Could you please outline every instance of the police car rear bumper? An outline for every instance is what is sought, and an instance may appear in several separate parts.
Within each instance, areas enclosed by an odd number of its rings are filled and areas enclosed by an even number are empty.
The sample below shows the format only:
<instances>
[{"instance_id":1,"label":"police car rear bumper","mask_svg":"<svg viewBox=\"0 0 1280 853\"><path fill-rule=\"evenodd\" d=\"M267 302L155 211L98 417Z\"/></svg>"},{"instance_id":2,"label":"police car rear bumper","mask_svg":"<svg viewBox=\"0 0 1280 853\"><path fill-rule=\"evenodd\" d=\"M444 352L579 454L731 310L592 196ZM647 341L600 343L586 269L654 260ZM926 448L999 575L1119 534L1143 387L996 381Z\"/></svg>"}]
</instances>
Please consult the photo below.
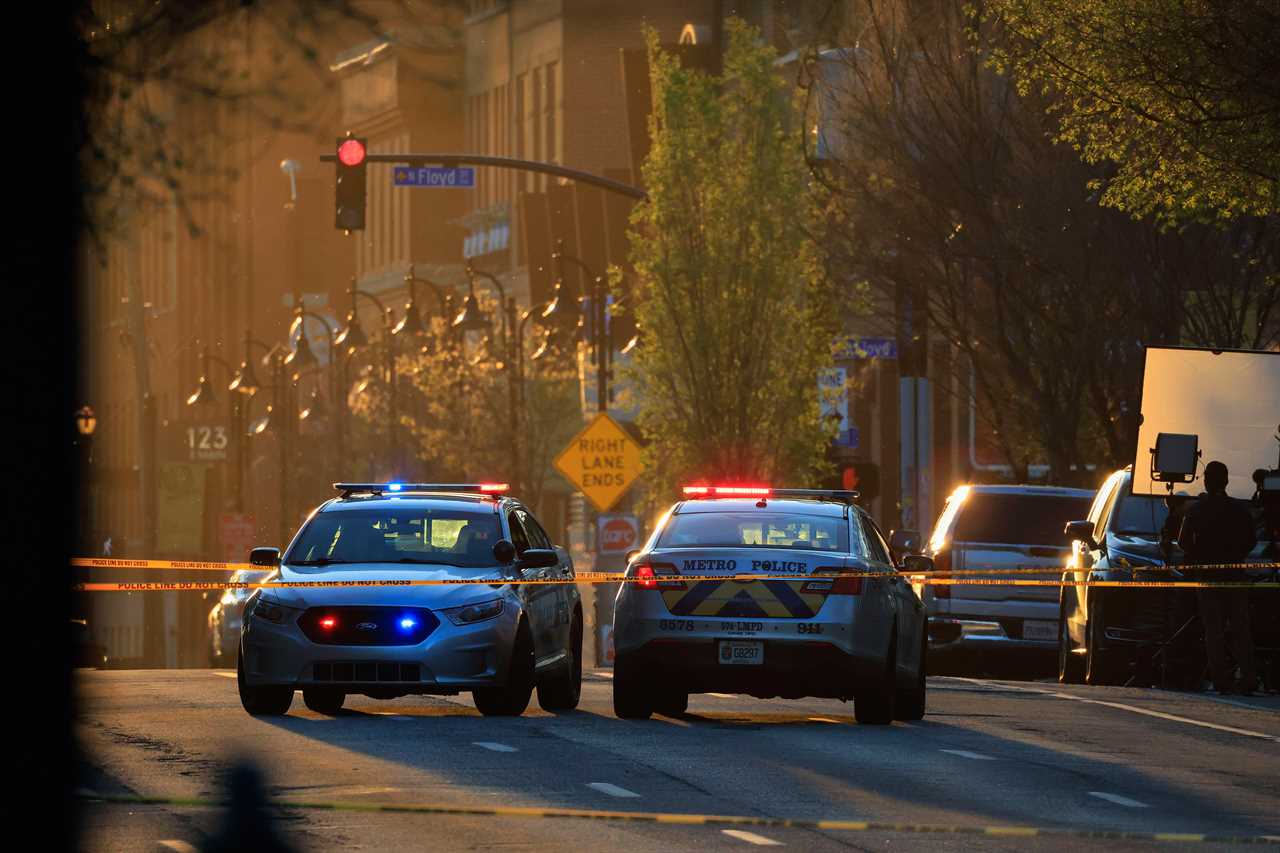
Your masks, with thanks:
<instances>
[{"instance_id":1,"label":"police car rear bumper","mask_svg":"<svg viewBox=\"0 0 1280 853\"><path fill-rule=\"evenodd\" d=\"M763 663L756 665L727 665L721 662L719 639L694 640L656 639L637 649L617 652L617 666L629 666L641 677L658 687L692 693L705 692L743 693L762 698L800 698L805 696L849 699L856 688L877 684L883 677L885 665L883 659L856 656L828 642L759 640L763 645Z\"/></svg>"}]
</instances>

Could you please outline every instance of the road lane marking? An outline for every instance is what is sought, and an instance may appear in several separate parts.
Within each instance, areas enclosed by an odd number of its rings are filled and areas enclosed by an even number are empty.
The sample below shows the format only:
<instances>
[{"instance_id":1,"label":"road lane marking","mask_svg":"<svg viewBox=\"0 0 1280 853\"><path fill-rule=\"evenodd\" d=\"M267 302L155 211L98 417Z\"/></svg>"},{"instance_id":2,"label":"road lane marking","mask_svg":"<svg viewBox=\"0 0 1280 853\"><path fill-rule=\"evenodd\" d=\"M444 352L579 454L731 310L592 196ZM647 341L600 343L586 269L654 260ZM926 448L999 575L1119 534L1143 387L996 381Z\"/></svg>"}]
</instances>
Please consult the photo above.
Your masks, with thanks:
<instances>
[{"instance_id":1,"label":"road lane marking","mask_svg":"<svg viewBox=\"0 0 1280 853\"><path fill-rule=\"evenodd\" d=\"M706 695L718 698L725 699L734 699L737 697L731 694L715 693L708 693L704 695Z\"/></svg>"},{"instance_id":2,"label":"road lane marking","mask_svg":"<svg viewBox=\"0 0 1280 853\"><path fill-rule=\"evenodd\" d=\"M1149 808L1148 804L1143 803L1139 801L1107 792L1089 791L1089 795L1112 803L1130 808Z\"/></svg>"},{"instance_id":3,"label":"road lane marking","mask_svg":"<svg viewBox=\"0 0 1280 853\"><path fill-rule=\"evenodd\" d=\"M601 782L588 783L587 786L593 789L611 796L622 798L636 798L641 795L627 789L609 783Z\"/></svg>"},{"instance_id":4,"label":"road lane marking","mask_svg":"<svg viewBox=\"0 0 1280 853\"><path fill-rule=\"evenodd\" d=\"M197 848L185 841L178 839L168 839L157 842L159 846L168 850L175 851L175 853L198 853Z\"/></svg>"},{"instance_id":5,"label":"road lane marking","mask_svg":"<svg viewBox=\"0 0 1280 853\"><path fill-rule=\"evenodd\" d=\"M488 804L401 802L306 801L291 799L272 799L269 804L284 809L332 812L343 811L369 813L494 817L565 819L596 821L626 821L662 824L768 827L830 831L927 834L933 836L940 834L995 837L1084 838L1096 843L1098 839L1146 841L1191 840L1222 844L1280 844L1280 836L1199 834L1135 831L1119 828L1079 827L993 826L957 824L906 824L843 819L821 819L756 815L735 815L507 806ZM130 794L126 795L100 795L94 801L127 805L169 805L187 808L225 809L226 802L213 798L177 798ZM491 796L503 796L502 792L494 791Z\"/></svg>"},{"instance_id":6,"label":"road lane marking","mask_svg":"<svg viewBox=\"0 0 1280 853\"><path fill-rule=\"evenodd\" d=\"M517 748L497 742L473 742L473 744L487 750L503 753L509 753L518 752Z\"/></svg>"},{"instance_id":7,"label":"road lane marking","mask_svg":"<svg viewBox=\"0 0 1280 853\"><path fill-rule=\"evenodd\" d=\"M823 717L814 716L807 719L810 721L821 722L835 724L841 724L841 721L829 718Z\"/></svg>"},{"instance_id":8,"label":"road lane marking","mask_svg":"<svg viewBox=\"0 0 1280 853\"><path fill-rule=\"evenodd\" d=\"M783 843L748 831L727 829L722 831L723 834L749 843L754 845L765 846L783 846Z\"/></svg>"},{"instance_id":9,"label":"road lane marking","mask_svg":"<svg viewBox=\"0 0 1280 853\"><path fill-rule=\"evenodd\" d=\"M1064 692L1009 685L977 679L966 678L961 680L995 688L999 690L1030 693L1106 707L1174 722L1178 722L1212 730L1280 743L1280 736L1273 735L1152 710L1122 703L1088 698Z\"/></svg>"},{"instance_id":10,"label":"road lane marking","mask_svg":"<svg viewBox=\"0 0 1280 853\"><path fill-rule=\"evenodd\" d=\"M227 672L215 671L210 674L220 677L235 679L238 675L234 672Z\"/></svg>"},{"instance_id":11,"label":"road lane marking","mask_svg":"<svg viewBox=\"0 0 1280 853\"><path fill-rule=\"evenodd\" d=\"M416 718L414 716L401 714L396 712L380 711L374 711L375 715L383 716L388 719L401 721L412 720Z\"/></svg>"},{"instance_id":12,"label":"road lane marking","mask_svg":"<svg viewBox=\"0 0 1280 853\"><path fill-rule=\"evenodd\" d=\"M991 761L996 760L993 757L970 751L953 749L940 749L940 751L946 753L973 760L978 760Z\"/></svg>"}]
</instances>

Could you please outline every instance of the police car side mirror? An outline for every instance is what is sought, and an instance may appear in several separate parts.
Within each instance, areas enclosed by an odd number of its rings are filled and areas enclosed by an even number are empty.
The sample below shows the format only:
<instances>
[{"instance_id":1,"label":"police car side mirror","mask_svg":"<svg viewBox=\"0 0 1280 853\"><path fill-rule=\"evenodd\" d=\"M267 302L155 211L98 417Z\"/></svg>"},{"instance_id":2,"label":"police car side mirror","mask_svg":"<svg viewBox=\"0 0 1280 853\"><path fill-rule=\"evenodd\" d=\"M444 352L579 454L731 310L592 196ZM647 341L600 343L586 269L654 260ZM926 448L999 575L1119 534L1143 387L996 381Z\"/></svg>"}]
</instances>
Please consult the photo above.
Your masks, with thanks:
<instances>
[{"instance_id":1,"label":"police car side mirror","mask_svg":"<svg viewBox=\"0 0 1280 853\"><path fill-rule=\"evenodd\" d=\"M528 548L520 556L520 567L525 569L548 568L558 565L560 561L560 555L553 549L546 549Z\"/></svg>"},{"instance_id":2,"label":"police car side mirror","mask_svg":"<svg viewBox=\"0 0 1280 853\"><path fill-rule=\"evenodd\" d=\"M493 554L498 563L504 565L510 565L516 558L516 551L513 543L505 539L500 539L493 545Z\"/></svg>"},{"instance_id":3,"label":"police car side mirror","mask_svg":"<svg viewBox=\"0 0 1280 853\"><path fill-rule=\"evenodd\" d=\"M271 568L275 568L279 567L281 560L281 554L279 549L274 547L256 547L251 550L249 557L249 561L251 565Z\"/></svg>"}]
</instances>

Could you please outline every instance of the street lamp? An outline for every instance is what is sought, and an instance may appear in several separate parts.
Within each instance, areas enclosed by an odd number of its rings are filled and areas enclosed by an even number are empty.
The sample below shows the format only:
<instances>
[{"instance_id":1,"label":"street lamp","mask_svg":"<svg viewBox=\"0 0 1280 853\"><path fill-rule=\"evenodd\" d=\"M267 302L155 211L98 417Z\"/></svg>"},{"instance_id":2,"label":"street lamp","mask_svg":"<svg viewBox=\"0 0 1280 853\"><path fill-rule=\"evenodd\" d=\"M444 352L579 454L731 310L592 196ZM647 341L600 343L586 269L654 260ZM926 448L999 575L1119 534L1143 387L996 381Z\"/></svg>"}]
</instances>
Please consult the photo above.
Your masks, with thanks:
<instances>
[{"instance_id":1,"label":"street lamp","mask_svg":"<svg viewBox=\"0 0 1280 853\"><path fill-rule=\"evenodd\" d=\"M96 429L97 421L96 415L92 407L87 405L80 408L75 414L75 421L78 434L87 437L91 437L94 433Z\"/></svg>"},{"instance_id":2,"label":"street lamp","mask_svg":"<svg viewBox=\"0 0 1280 853\"><path fill-rule=\"evenodd\" d=\"M348 316L348 327L335 338L337 344L346 348L349 353L354 353L357 348L367 346L368 339L359 323L359 299L363 298L373 303L378 311L383 323L382 339L385 350L385 363L390 411L390 416L387 424L392 472L394 477L399 472L400 462L398 421L399 413L398 383L396 377L395 331L392 322L393 313L377 296L359 290L357 279L353 276L348 291L351 297L351 306Z\"/></svg>"},{"instance_id":3,"label":"street lamp","mask_svg":"<svg viewBox=\"0 0 1280 853\"><path fill-rule=\"evenodd\" d=\"M235 444L232 453L232 463L235 467L233 491L236 511L241 512L244 506L243 469L245 450L241 434L242 404L242 394L234 394L229 395L228 432ZM227 361L210 353L209 348L204 346L201 353L201 374L196 391L186 399L187 406L202 407L211 406L217 402L217 396L213 384L209 378L211 365L217 364L234 377L227 389L233 391L242 374Z\"/></svg>"}]
</instances>

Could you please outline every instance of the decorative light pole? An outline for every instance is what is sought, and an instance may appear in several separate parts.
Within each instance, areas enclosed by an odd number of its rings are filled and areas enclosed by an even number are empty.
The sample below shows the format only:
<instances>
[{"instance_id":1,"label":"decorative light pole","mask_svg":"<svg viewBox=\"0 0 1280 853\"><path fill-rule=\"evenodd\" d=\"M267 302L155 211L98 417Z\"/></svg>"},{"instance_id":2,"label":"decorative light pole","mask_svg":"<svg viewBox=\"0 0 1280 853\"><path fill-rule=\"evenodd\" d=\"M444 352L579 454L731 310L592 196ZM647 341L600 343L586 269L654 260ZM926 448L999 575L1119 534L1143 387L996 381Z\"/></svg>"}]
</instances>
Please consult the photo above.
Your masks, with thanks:
<instances>
[{"instance_id":1,"label":"decorative light pole","mask_svg":"<svg viewBox=\"0 0 1280 853\"><path fill-rule=\"evenodd\" d=\"M351 307L348 315L346 328L335 338L335 345L352 354L369 345L370 341L359 320L359 298L363 297L374 304L382 320L382 340L384 347L384 366L388 389L390 412L388 431L392 476L398 476L400 468L399 429L399 405L398 384L396 376L396 353L392 311L376 296L359 290L357 280L353 277L348 291L351 296Z\"/></svg>"},{"instance_id":2,"label":"decorative light pole","mask_svg":"<svg viewBox=\"0 0 1280 853\"><path fill-rule=\"evenodd\" d=\"M240 473L243 469L244 443L241 426L242 410L240 394L229 394L228 431L235 445L232 451L232 463L234 467L233 485L232 489L235 508L237 512L243 511L244 502L243 479ZM215 364L226 370L231 378L228 390L233 390L239 373L233 365L218 356L211 354L208 347L204 345L201 352L201 373L197 388L186 400L187 406L200 407L208 407L217 403L217 395L210 377L210 367Z\"/></svg>"}]
</instances>

